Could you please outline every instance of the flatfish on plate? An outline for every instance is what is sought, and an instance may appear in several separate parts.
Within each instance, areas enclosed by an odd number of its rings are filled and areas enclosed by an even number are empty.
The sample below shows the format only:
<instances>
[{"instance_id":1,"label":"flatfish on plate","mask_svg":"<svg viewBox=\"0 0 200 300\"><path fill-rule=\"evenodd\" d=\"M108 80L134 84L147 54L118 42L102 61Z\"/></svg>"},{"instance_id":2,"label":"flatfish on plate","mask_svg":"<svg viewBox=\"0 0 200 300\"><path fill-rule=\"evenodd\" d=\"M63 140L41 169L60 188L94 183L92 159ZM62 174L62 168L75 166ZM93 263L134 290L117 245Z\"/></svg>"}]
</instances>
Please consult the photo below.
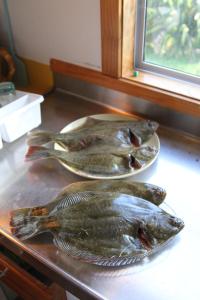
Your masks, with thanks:
<instances>
[{"instance_id":1,"label":"flatfish on plate","mask_svg":"<svg viewBox=\"0 0 200 300\"><path fill-rule=\"evenodd\" d=\"M89 118L88 124L90 124L93 119L94 126L86 126L87 121L83 127L66 133L55 133L47 131L33 131L28 135L27 140L28 145L32 146L36 146L45 144L49 142L53 142L58 144L64 148L70 151L79 151L94 145L99 146L105 145L108 146L125 148L134 146L139 147L150 139L156 131L158 127L158 123L151 121L102 121Z\"/></svg>"},{"instance_id":2,"label":"flatfish on plate","mask_svg":"<svg viewBox=\"0 0 200 300\"><path fill-rule=\"evenodd\" d=\"M155 156L158 150L150 146L146 146L133 150L130 152L113 153L95 152L95 153L85 150L74 152L69 152L49 149L44 147L35 146L31 146L28 151L26 155L26 160L29 161L40 159L54 158L71 167L74 169L83 171L84 172L95 175L102 176L108 175L108 176L129 174L134 170L140 169L147 162L151 161Z\"/></svg>"}]
</instances>

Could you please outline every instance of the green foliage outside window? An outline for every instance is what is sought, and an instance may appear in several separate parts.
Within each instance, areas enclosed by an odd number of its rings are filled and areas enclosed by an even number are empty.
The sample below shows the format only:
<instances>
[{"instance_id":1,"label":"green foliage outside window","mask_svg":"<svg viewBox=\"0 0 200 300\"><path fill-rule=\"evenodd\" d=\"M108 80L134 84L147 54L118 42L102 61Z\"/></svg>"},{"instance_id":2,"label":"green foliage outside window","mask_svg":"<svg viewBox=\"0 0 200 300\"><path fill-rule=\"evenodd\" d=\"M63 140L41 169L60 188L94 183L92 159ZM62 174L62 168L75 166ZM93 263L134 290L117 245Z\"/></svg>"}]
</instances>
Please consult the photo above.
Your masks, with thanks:
<instances>
[{"instance_id":1,"label":"green foliage outside window","mask_svg":"<svg viewBox=\"0 0 200 300\"><path fill-rule=\"evenodd\" d=\"M147 0L146 30L145 39L145 48L144 59L146 61L172 68L196 75L200 75L200 0Z\"/></svg>"}]
</instances>

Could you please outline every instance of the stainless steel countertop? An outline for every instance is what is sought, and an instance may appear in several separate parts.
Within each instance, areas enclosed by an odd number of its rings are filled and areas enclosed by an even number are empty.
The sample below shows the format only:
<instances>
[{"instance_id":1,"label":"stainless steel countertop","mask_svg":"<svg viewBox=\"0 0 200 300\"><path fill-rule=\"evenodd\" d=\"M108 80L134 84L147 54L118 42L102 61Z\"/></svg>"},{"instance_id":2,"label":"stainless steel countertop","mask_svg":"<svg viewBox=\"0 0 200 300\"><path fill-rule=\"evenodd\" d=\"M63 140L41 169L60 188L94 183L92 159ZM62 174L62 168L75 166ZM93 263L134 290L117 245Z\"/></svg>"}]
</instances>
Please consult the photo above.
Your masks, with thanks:
<instances>
[{"instance_id":1,"label":"stainless steel countertop","mask_svg":"<svg viewBox=\"0 0 200 300\"><path fill-rule=\"evenodd\" d=\"M162 206L183 219L185 223L185 227L179 235L161 252L138 264L120 268L108 268L95 266L75 260L58 250L52 243L52 236L45 234L23 243L11 236L9 228L9 211L20 207L40 205L47 203L65 186L70 183L84 179L71 173L56 161L52 160L43 160L32 163L24 163L24 157L27 147L25 141L25 136L10 144L4 144L4 148L0 152L0 231L1 237L10 242L12 247L18 247L38 261L48 267L50 276L56 279L56 275L62 279L62 285L83 299L126 299L149 300L190 299L195 300L200 299L199 277L200 263L200 221L199 217L200 199L199 185L200 181L200 140L187 136L182 133L166 129L161 127L158 132L161 144L161 151L158 159L150 168L143 173L130 178L130 180L144 181L156 184L166 188L167 192L166 202ZM85 101L74 96L55 92L47 97L42 105L42 118L43 122L41 128L56 131L61 130L67 123L84 116L94 114L115 112L110 109Z\"/></svg>"}]
</instances>

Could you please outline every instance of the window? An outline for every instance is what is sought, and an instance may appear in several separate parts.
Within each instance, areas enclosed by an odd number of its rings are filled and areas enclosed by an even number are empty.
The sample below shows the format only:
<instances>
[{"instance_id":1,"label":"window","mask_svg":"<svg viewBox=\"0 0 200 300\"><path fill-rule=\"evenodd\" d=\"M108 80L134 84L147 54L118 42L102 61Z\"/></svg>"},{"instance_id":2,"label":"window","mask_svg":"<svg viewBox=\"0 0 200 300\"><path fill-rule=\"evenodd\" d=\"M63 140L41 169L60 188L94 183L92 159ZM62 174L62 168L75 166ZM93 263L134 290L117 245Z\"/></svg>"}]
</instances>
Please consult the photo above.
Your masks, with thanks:
<instances>
[{"instance_id":1,"label":"window","mask_svg":"<svg viewBox=\"0 0 200 300\"><path fill-rule=\"evenodd\" d=\"M143 14L147 9L150 0L146 2L142 0L100 0L101 16L101 40L102 66L101 71L93 70L53 59L51 61L51 68L54 72L70 76L131 95L153 102L161 106L180 112L192 115L199 118L200 114L200 85L178 80L174 80L174 76L170 78L156 74L151 73L143 70L139 72L138 76L133 76L134 72L134 53L139 41L135 39L135 30L137 3L143 2ZM195 0L177 0L177 4L191 3L195 3L199 5L199 1ZM197 56L199 49L199 41L195 38L196 42L195 51ZM168 2L173 3L174 0L159 0L159 4ZM195 20L199 26L198 14L195 14ZM141 57L150 60L146 52ZM151 66L158 67L157 62L155 63ZM158 0L152 0L151 3L157 2ZM198 76L194 75L194 78L198 79ZM144 59L142 62L146 63Z\"/></svg>"},{"instance_id":2,"label":"window","mask_svg":"<svg viewBox=\"0 0 200 300\"><path fill-rule=\"evenodd\" d=\"M137 7L136 35L135 54L135 67L141 69L149 71L195 83L200 83L200 0L137 0Z\"/></svg>"}]
</instances>

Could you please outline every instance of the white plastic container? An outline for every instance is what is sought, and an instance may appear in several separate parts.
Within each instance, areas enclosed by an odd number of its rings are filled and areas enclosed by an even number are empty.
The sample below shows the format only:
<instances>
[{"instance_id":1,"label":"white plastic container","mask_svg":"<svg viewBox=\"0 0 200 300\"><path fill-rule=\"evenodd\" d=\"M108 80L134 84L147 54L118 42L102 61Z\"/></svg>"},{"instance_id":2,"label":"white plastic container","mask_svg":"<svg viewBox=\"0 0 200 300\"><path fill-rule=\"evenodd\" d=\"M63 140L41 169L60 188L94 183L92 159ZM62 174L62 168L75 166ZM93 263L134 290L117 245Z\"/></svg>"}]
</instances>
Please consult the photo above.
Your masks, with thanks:
<instances>
[{"instance_id":1,"label":"white plastic container","mask_svg":"<svg viewBox=\"0 0 200 300\"><path fill-rule=\"evenodd\" d=\"M43 96L35 94L16 91L15 100L0 108L0 133L3 140L7 142L11 142L15 140L29 131L41 124L41 114L40 103L44 100Z\"/></svg>"},{"instance_id":2,"label":"white plastic container","mask_svg":"<svg viewBox=\"0 0 200 300\"><path fill-rule=\"evenodd\" d=\"M1 135L0 136L0 149L2 149L3 145Z\"/></svg>"}]
</instances>

